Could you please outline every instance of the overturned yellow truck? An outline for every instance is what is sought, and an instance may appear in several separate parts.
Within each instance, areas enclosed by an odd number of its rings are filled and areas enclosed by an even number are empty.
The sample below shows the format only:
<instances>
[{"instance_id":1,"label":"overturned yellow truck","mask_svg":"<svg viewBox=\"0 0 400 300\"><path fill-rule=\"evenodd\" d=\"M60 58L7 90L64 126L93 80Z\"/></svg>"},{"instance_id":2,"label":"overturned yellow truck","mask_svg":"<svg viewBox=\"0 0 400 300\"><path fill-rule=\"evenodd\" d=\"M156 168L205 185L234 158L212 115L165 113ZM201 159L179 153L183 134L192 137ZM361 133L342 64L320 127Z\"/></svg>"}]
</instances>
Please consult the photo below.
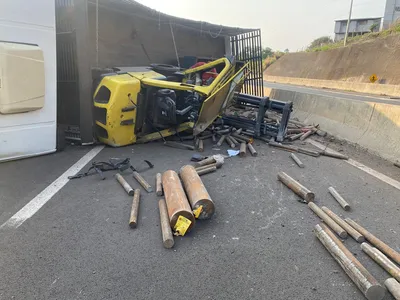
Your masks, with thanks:
<instances>
[{"instance_id":1,"label":"overturned yellow truck","mask_svg":"<svg viewBox=\"0 0 400 300\"><path fill-rule=\"evenodd\" d=\"M114 68L112 73L102 75L101 79L94 92L94 108L95 130L96 136L101 142L114 147L118 147L136 143L143 143L163 138L192 128L195 136L206 129L218 116L241 89L248 72L248 64L236 61L233 57L229 58L225 57L184 71L178 71L171 74L163 74L146 67Z\"/></svg>"}]
</instances>

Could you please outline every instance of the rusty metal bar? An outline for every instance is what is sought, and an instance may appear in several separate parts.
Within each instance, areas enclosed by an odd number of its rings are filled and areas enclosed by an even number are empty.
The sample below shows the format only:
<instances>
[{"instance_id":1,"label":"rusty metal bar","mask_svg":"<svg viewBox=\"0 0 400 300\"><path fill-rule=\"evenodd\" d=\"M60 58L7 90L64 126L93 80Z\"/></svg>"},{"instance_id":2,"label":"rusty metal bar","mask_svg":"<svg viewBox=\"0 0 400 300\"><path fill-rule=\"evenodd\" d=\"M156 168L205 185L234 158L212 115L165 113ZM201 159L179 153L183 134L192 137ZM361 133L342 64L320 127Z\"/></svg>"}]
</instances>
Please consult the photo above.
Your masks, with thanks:
<instances>
[{"instance_id":1,"label":"rusty metal bar","mask_svg":"<svg viewBox=\"0 0 400 300\"><path fill-rule=\"evenodd\" d=\"M347 202L333 187L330 187L328 188L329 192L341 206L345 211L346 211L350 210L350 206Z\"/></svg>"},{"instance_id":2,"label":"rusty metal bar","mask_svg":"<svg viewBox=\"0 0 400 300\"><path fill-rule=\"evenodd\" d=\"M400 268L398 267L390 260L380 251L377 248L373 247L367 243L365 243L365 242L361 244L361 249L369 256L392 276L397 280L400 282Z\"/></svg>"},{"instance_id":3,"label":"rusty metal bar","mask_svg":"<svg viewBox=\"0 0 400 300\"><path fill-rule=\"evenodd\" d=\"M153 188L151 186L137 171L133 171L133 173L132 174L134 179L149 193L153 192Z\"/></svg>"},{"instance_id":4,"label":"rusty metal bar","mask_svg":"<svg viewBox=\"0 0 400 300\"><path fill-rule=\"evenodd\" d=\"M341 218L329 209L323 205L322 210L331 218L349 234L355 240L360 243L364 242L365 241L365 237L357 231L347 223Z\"/></svg>"},{"instance_id":5,"label":"rusty metal bar","mask_svg":"<svg viewBox=\"0 0 400 300\"><path fill-rule=\"evenodd\" d=\"M169 220L167 208L166 203L164 199L160 199L158 204L159 204L160 221L160 225L162 234L163 246L168 249L173 247L174 245L174 241L172 232Z\"/></svg>"},{"instance_id":6,"label":"rusty metal bar","mask_svg":"<svg viewBox=\"0 0 400 300\"><path fill-rule=\"evenodd\" d=\"M230 136L226 136L225 141L228 145L229 147L234 148L235 148L236 145L233 142L230 138Z\"/></svg>"},{"instance_id":7,"label":"rusty metal bar","mask_svg":"<svg viewBox=\"0 0 400 300\"><path fill-rule=\"evenodd\" d=\"M140 198L140 189L135 189L133 199L130 217L129 225L131 228L135 228L137 227L138 219L139 206Z\"/></svg>"},{"instance_id":8,"label":"rusty metal bar","mask_svg":"<svg viewBox=\"0 0 400 300\"><path fill-rule=\"evenodd\" d=\"M199 169L196 169L197 172L199 176L200 176L211 173L217 171L217 167L215 166L207 166L207 167Z\"/></svg>"},{"instance_id":9,"label":"rusty metal bar","mask_svg":"<svg viewBox=\"0 0 400 300\"><path fill-rule=\"evenodd\" d=\"M195 168L190 165L183 166L180 171L180 175L195 217L199 219L207 219L211 218L215 211L214 203L212 200Z\"/></svg>"},{"instance_id":10,"label":"rusty metal bar","mask_svg":"<svg viewBox=\"0 0 400 300\"><path fill-rule=\"evenodd\" d=\"M300 159L293 153L291 153L290 156L293 160L300 168L304 168L304 165Z\"/></svg>"},{"instance_id":11,"label":"rusty metal bar","mask_svg":"<svg viewBox=\"0 0 400 300\"><path fill-rule=\"evenodd\" d=\"M398 282L393 278L388 278L384 283L384 284L392 295L393 295L396 300L400 300L400 283Z\"/></svg>"},{"instance_id":12,"label":"rusty metal bar","mask_svg":"<svg viewBox=\"0 0 400 300\"><path fill-rule=\"evenodd\" d=\"M211 156L205 159L195 163L194 165L196 168L212 164L216 163L216 159L215 161L214 157Z\"/></svg>"},{"instance_id":13,"label":"rusty metal bar","mask_svg":"<svg viewBox=\"0 0 400 300\"><path fill-rule=\"evenodd\" d=\"M156 176L156 194L157 196L161 196L163 195L162 182L162 178L161 173L157 173Z\"/></svg>"},{"instance_id":14,"label":"rusty metal bar","mask_svg":"<svg viewBox=\"0 0 400 300\"><path fill-rule=\"evenodd\" d=\"M312 202L308 203L309 208L319 217L339 236L344 239L345 237L346 239L348 235L346 231L341 227L320 208L315 204L315 203Z\"/></svg>"},{"instance_id":15,"label":"rusty metal bar","mask_svg":"<svg viewBox=\"0 0 400 300\"><path fill-rule=\"evenodd\" d=\"M308 203L309 202L314 201L315 195L315 194L302 185L284 172L279 172L277 176L279 180L295 193L298 195Z\"/></svg>"},{"instance_id":16,"label":"rusty metal bar","mask_svg":"<svg viewBox=\"0 0 400 300\"><path fill-rule=\"evenodd\" d=\"M380 240L354 221L349 218L347 218L344 220L356 230L365 236L366 240L367 240L385 254L391 258L398 264L400 264L400 254L396 251Z\"/></svg>"},{"instance_id":17,"label":"rusty metal bar","mask_svg":"<svg viewBox=\"0 0 400 300\"><path fill-rule=\"evenodd\" d=\"M171 227L175 230L178 219L181 216L185 218L191 222L189 227L187 229L187 233L193 228L195 223L195 219L193 213L180 180L178 175L174 170L169 170L164 172L162 176L162 182L164 193L166 203Z\"/></svg>"},{"instance_id":18,"label":"rusty metal bar","mask_svg":"<svg viewBox=\"0 0 400 300\"><path fill-rule=\"evenodd\" d=\"M235 144L235 148L237 144L238 145L241 143L237 141L233 136L229 136L230 140Z\"/></svg>"},{"instance_id":19,"label":"rusty metal bar","mask_svg":"<svg viewBox=\"0 0 400 300\"><path fill-rule=\"evenodd\" d=\"M116 179L121 185L130 197L134 195L134 190L132 188L122 176L121 174L117 173L115 176Z\"/></svg>"},{"instance_id":20,"label":"rusty metal bar","mask_svg":"<svg viewBox=\"0 0 400 300\"><path fill-rule=\"evenodd\" d=\"M315 226L314 233L328 251L365 296L368 300L381 300L385 295L385 290L379 283L365 268L343 244L324 224L319 224Z\"/></svg>"}]
</instances>

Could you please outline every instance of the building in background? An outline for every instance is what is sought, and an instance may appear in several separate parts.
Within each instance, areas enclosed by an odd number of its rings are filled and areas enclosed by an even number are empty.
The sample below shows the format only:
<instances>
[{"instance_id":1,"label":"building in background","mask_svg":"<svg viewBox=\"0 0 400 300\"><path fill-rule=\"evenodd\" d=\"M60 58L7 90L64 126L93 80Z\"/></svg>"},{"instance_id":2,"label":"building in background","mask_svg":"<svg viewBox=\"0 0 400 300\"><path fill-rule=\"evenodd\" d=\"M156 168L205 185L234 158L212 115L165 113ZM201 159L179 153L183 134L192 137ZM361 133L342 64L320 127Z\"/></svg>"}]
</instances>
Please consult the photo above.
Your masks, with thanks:
<instances>
[{"instance_id":1,"label":"building in background","mask_svg":"<svg viewBox=\"0 0 400 300\"><path fill-rule=\"evenodd\" d=\"M349 32L349 36L353 36L362 35L371 32L378 32L381 27L382 17L377 17L373 18L363 18L351 19L350 23ZM348 20L345 19L341 20L335 20L335 41L339 41L344 39L346 33L346 29ZM396 0L399 1L400 3L400 0Z\"/></svg>"},{"instance_id":2,"label":"building in background","mask_svg":"<svg viewBox=\"0 0 400 300\"><path fill-rule=\"evenodd\" d=\"M387 0L385 10L383 24L383 28L386 29L390 27L390 25L400 20L400 0Z\"/></svg>"}]
</instances>

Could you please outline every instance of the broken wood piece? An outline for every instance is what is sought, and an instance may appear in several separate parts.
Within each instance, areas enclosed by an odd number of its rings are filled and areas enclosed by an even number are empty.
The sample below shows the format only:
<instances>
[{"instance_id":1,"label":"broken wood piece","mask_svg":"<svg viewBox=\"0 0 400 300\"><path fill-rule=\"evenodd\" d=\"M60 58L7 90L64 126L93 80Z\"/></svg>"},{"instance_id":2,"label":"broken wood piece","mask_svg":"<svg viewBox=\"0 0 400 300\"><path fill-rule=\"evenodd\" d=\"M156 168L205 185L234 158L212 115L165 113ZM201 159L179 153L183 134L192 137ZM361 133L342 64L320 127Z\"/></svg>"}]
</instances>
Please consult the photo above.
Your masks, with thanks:
<instances>
[{"instance_id":1,"label":"broken wood piece","mask_svg":"<svg viewBox=\"0 0 400 300\"><path fill-rule=\"evenodd\" d=\"M400 268L398 267L380 251L377 248L373 247L367 243L363 242L361 245L362 250L372 259L384 269L398 281L400 282Z\"/></svg>"},{"instance_id":2,"label":"broken wood piece","mask_svg":"<svg viewBox=\"0 0 400 300\"><path fill-rule=\"evenodd\" d=\"M365 237L357 231L347 223L341 218L329 209L323 205L322 210L340 226L355 240L359 243L361 243L365 241Z\"/></svg>"},{"instance_id":3,"label":"broken wood piece","mask_svg":"<svg viewBox=\"0 0 400 300\"><path fill-rule=\"evenodd\" d=\"M129 225L131 228L135 228L137 227L138 219L139 206L140 198L140 189L135 189L133 198L131 211Z\"/></svg>"},{"instance_id":4,"label":"broken wood piece","mask_svg":"<svg viewBox=\"0 0 400 300\"><path fill-rule=\"evenodd\" d=\"M346 218L345 221L349 224L356 230L363 235L366 239L368 241L377 248L392 259L398 264L400 264L400 254L376 237L369 232L364 228L350 218Z\"/></svg>"},{"instance_id":5,"label":"broken wood piece","mask_svg":"<svg viewBox=\"0 0 400 300\"><path fill-rule=\"evenodd\" d=\"M246 143L244 142L242 142L240 146L240 151L239 156L241 157L245 157L246 155L246 148L247 150Z\"/></svg>"},{"instance_id":6,"label":"broken wood piece","mask_svg":"<svg viewBox=\"0 0 400 300\"><path fill-rule=\"evenodd\" d=\"M158 196L162 196L163 194L162 184L161 173L157 173L156 176L156 195Z\"/></svg>"},{"instance_id":7,"label":"broken wood piece","mask_svg":"<svg viewBox=\"0 0 400 300\"><path fill-rule=\"evenodd\" d=\"M304 168L304 165L298 157L293 153L291 153L290 156L293 160L300 168Z\"/></svg>"},{"instance_id":8,"label":"broken wood piece","mask_svg":"<svg viewBox=\"0 0 400 300\"><path fill-rule=\"evenodd\" d=\"M333 196L336 201L340 204L342 208L346 211L350 210L350 206L347 202L333 187L329 187L328 189L330 194Z\"/></svg>"},{"instance_id":9,"label":"broken wood piece","mask_svg":"<svg viewBox=\"0 0 400 300\"><path fill-rule=\"evenodd\" d=\"M222 135L218 142L217 141L217 146L219 146L220 147L226 138L226 135Z\"/></svg>"},{"instance_id":10,"label":"broken wood piece","mask_svg":"<svg viewBox=\"0 0 400 300\"><path fill-rule=\"evenodd\" d=\"M121 185L130 197L134 195L134 190L132 188L122 176L121 174L117 173L115 176L116 179Z\"/></svg>"},{"instance_id":11,"label":"broken wood piece","mask_svg":"<svg viewBox=\"0 0 400 300\"><path fill-rule=\"evenodd\" d=\"M199 139L198 150L200 152L204 152L204 143L202 139Z\"/></svg>"},{"instance_id":12,"label":"broken wood piece","mask_svg":"<svg viewBox=\"0 0 400 300\"><path fill-rule=\"evenodd\" d=\"M258 154L256 150L255 149L252 144L248 143L250 144L247 144L247 146L252 156L256 157Z\"/></svg>"},{"instance_id":13,"label":"broken wood piece","mask_svg":"<svg viewBox=\"0 0 400 300\"><path fill-rule=\"evenodd\" d=\"M351 279L365 296L368 300L381 300L385 295L385 290L379 283L365 268L344 245L324 224L317 224L315 227L314 232L319 240Z\"/></svg>"},{"instance_id":14,"label":"broken wood piece","mask_svg":"<svg viewBox=\"0 0 400 300\"><path fill-rule=\"evenodd\" d=\"M302 185L284 172L279 172L277 176L279 180L295 193L303 199L308 203L309 202L314 201L315 195L315 194Z\"/></svg>"},{"instance_id":15,"label":"broken wood piece","mask_svg":"<svg viewBox=\"0 0 400 300\"><path fill-rule=\"evenodd\" d=\"M396 300L400 300L400 283L398 282L393 278L389 278L383 283Z\"/></svg>"},{"instance_id":16,"label":"broken wood piece","mask_svg":"<svg viewBox=\"0 0 400 300\"><path fill-rule=\"evenodd\" d=\"M313 202L309 202L311 203L308 203L309 208L320 218L340 237L344 239L348 236L347 232L341 227L335 221Z\"/></svg>"},{"instance_id":17,"label":"broken wood piece","mask_svg":"<svg viewBox=\"0 0 400 300\"><path fill-rule=\"evenodd\" d=\"M174 240L169 220L167 208L166 203L164 199L160 199L158 205L159 203L160 221L160 225L162 234L163 246L168 249L173 247L174 245Z\"/></svg>"},{"instance_id":18,"label":"broken wood piece","mask_svg":"<svg viewBox=\"0 0 400 300\"><path fill-rule=\"evenodd\" d=\"M164 145L169 147L181 149L188 150L195 150L195 146L185 144L176 142L169 141L165 141L167 142L164 142Z\"/></svg>"}]
</instances>

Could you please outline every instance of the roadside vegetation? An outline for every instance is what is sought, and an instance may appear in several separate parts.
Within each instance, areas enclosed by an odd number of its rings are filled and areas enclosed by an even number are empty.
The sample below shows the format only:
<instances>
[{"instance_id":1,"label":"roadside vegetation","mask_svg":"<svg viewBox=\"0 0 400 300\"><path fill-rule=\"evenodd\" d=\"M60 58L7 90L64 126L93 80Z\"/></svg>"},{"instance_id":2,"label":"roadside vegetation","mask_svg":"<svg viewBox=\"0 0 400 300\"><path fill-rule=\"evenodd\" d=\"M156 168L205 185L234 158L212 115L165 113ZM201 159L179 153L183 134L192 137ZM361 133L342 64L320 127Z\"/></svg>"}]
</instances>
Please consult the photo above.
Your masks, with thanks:
<instances>
[{"instance_id":1,"label":"roadside vegetation","mask_svg":"<svg viewBox=\"0 0 400 300\"><path fill-rule=\"evenodd\" d=\"M382 37L386 37L390 35L400 34L400 22L399 22L392 25L389 29L378 32L373 31L377 29L371 27L371 32L363 35L353 36L355 37L349 37L347 41L347 45L355 44L360 43ZM343 47L343 41L334 42L330 37L324 36L326 37L321 37L313 41L309 46L305 52L313 52L326 51Z\"/></svg>"}]
</instances>

